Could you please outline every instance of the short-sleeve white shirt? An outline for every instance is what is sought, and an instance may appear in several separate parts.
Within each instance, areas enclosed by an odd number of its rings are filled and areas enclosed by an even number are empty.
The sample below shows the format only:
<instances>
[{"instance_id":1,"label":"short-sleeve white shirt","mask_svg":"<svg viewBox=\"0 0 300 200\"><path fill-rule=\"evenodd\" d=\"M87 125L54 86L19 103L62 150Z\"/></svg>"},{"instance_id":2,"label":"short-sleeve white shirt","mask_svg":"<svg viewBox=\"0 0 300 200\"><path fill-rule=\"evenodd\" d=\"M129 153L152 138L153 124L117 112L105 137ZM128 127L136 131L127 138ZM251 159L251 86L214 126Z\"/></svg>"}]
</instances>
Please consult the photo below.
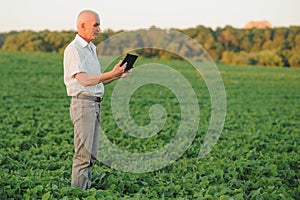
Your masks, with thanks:
<instances>
[{"instance_id":1,"label":"short-sleeve white shirt","mask_svg":"<svg viewBox=\"0 0 300 200\"><path fill-rule=\"evenodd\" d=\"M96 50L96 46L91 42L89 43L87 42L77 34L75 38L66 48L64 52L64 82L66 86L68 96L77 96L79 93L91 96L103 96L104 92L104 87L103 83L99 83L95 85L83 87L79 82L74 76L76 74L81 72L85 72L89 74L101 74L101 66L97 57Z\"/></svg>"}]
</instances>

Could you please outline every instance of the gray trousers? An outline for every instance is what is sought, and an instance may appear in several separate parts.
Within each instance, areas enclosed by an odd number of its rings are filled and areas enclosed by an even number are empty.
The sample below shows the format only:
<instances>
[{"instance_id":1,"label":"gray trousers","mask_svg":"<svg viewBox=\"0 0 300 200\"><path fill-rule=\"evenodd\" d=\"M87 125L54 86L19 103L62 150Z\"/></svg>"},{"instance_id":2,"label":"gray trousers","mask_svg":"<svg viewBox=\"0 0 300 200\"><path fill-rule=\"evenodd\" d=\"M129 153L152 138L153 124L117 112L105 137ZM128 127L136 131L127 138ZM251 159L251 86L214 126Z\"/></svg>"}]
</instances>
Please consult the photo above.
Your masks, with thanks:
<instances>
[{"instance_id":1,"label":"gray trousers","mask_svg":"<svg viewBox=\"0 0 300 200\"><path fill-rule=\"evenodd\" d=\"M98 140L100 132L100 121L101 107L101 103L83 99L78 99L73 97L71 101L70 110L70 116L72 121L74 125L74 153L72 169L72 176L71 187L78 187L83 190L89 189L91 187L92 165L96 162L97 156L98 144Z\"/></svg>"}]
</instances>

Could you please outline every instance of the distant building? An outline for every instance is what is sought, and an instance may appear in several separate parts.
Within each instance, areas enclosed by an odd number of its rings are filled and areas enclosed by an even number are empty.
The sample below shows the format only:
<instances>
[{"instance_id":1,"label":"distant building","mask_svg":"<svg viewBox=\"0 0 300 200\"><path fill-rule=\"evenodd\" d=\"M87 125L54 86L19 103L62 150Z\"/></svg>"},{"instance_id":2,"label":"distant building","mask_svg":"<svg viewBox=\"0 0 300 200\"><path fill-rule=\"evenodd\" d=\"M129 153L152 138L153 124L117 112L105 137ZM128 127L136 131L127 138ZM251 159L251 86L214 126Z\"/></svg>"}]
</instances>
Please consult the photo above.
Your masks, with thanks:
<instances>
[{"instance_id":1,"label":"distant building","mask_svg":"<svg viewBox=\"0 0 300 200\"><path fill-rule=\"evenodd\" d=\"M272 28L272 25L266 20L262 21L249 21L246 25L245 27L246 29L257 28L261 29Z\"/></svg>"}]
</instances>

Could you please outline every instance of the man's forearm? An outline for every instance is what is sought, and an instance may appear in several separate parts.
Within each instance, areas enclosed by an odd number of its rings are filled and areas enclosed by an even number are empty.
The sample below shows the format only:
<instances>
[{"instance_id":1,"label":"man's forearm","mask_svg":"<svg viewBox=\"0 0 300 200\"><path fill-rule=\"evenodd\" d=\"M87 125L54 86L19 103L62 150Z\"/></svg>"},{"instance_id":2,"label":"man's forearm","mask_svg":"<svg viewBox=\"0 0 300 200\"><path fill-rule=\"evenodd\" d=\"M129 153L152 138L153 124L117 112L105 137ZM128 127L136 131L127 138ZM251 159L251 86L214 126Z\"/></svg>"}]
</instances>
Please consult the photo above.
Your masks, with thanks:
<instances>
[{"instance_id":1,"label":"man's forearm","mask_svg":"<svg viewBox=\"0 0 300 200\"><path fill-rule=\"evenodd\" d=\"M75 75L75 78L79 81L81 85L85 87L88 86L95 85L101 82L104 82L102 83L106 84L118 78L119 77L114 77L112 72L105 72L107 73L99 74L95 74L79 73Z\"/></svg>"},{"instance_id":2,"label":"man's forearm","mask_svg":"<svg viewBox=\"0 0 300 200\"><path fill-rule=\"evenodd\" d=\"M116 77L102 82L104 85L108 84L118 79L120 79L120 77Z\"/></svg>"},{"instance_id":3,"label":"man's forearm","mask_svg":"<svg viewBox=\"0 0 300 200\"><path fill-rule=\"evenodd\" d=\"M105 84L109 83L121 77L123 78L124 77L128 76L129 73L125 72L124 74L125 67L126 69L126 64L124 64L121 68L120 66L122 62L123 61L119 61L119 63L115 65L113 69L110 71L100 74L90 74L83 72L81 72L75 75L74 77L78 80L81 85L85 87L88 86L95 85L101 82Z\"/></svg>"}]
</instances>

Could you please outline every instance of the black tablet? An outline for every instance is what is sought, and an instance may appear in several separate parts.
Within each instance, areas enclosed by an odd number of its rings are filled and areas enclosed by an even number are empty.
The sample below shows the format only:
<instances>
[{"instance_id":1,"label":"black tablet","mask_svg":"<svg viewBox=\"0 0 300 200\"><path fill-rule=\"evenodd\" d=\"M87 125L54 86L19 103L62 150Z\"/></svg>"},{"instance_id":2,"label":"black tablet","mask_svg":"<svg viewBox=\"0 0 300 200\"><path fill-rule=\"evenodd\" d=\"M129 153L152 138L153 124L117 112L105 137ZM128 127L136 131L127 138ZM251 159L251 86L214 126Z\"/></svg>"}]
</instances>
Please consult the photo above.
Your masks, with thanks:
<instances>
[{"instance_id":1,"label":"black tablet","mask_svg":"<svg viewBox=\"0 0 300 200\"><path fill-rule=\"evenodd\" d=\"M121 66L126 63L127 63L127 65L125 69L125 72L129 70L133 67L134 62L135 62L139 55L138 54L128 53L124 59L121 64Z\"/></svg>"}]
</instances>

